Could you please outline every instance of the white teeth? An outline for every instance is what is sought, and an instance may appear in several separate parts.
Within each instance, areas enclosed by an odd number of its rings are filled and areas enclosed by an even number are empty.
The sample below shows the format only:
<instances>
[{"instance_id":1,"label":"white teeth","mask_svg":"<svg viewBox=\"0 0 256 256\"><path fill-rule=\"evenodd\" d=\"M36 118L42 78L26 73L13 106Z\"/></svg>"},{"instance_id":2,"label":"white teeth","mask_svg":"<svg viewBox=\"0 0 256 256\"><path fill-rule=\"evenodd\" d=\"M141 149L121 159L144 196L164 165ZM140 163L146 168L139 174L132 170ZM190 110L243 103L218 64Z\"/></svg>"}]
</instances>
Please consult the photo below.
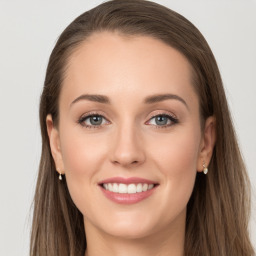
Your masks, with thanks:
<instances>
[{"instance_id":1,"label":"white teeth","mask_svg":"<svg viewBox=\"0 0 256 256\"><path fill-rule=\"evenodd\" d=\"M148 184L143 184L142 189L143 191L147 191L148 187Z\"/></svg>"},{"instance_id":2,"label":"white teeth","mask_svg":"<svg viewBox=\"0 0 256 256\"><path fill-rule=\"evenodd\" d=\"M148 190L152 189L154 186L153 184L149 184L148 186Z\"/></svg>"},{"instance_id":3,"label":"white teeth","mask_svg":"<svg viewBox=\"0 0 256 256\"><path fill-rule=\"evenodd\" d=\"M136 192L142 192L142 184L140 182L138 185L137 183L137 187Z\"/></svg>"},{"instance_id":4,"label":"white teeth","mask_svg":"<svg viewBox=\"0 0 256 256\"><path fill-rule=\"evenodd\" d=\"M107 186L109 191L113 191L113 185L110 183L108 183Z\"/></svg>"},{"instance_id":5,"label":"white teeth","mask_svg":"<svg viewBox=\"0 0 256 256\"><path fill-rule=\"evenodd\" d=\"M111 191L115 192L118 192L119 191L118 186L118 184L116 183L114 183L112 188L114 189Z\"/></svg>"},{"instance_id":6,"label":"white teeth","mask_svg":"<svg viewBox=\"0 0 256 256\"><path fill-rule=\"evenodd\" d=\"M127 189L127 185L121 183L120 185L119 183L119 191L117 192L122 193L127 193L128 187Z\"/></svg>"},{"instance_id":7,"label":"white teeth","mask_svg":"<svg viewBox=\"0 0 256 256\"><path fill-rule=\"evenodd\" d=\"M121 184L113 183L104 183L103 186L106 190L108 190L112 192L119 193L125 193L132 194L137 193L144 192L153 188L154 186L154 184L149 184L143 183L145 184L140 183L136 184L125 184L119 183Z\"/></svg>"},{"instance_id":8,"label":"white teeth","mask_svg":"<svg viewBox=\"0 0 256 256\"><path fill-rule=\"evenodd\" d=\"M129 184L128 187L128 192L129 194L136 193L136 185L134 184Z\"/></svg>"}]
</instances>

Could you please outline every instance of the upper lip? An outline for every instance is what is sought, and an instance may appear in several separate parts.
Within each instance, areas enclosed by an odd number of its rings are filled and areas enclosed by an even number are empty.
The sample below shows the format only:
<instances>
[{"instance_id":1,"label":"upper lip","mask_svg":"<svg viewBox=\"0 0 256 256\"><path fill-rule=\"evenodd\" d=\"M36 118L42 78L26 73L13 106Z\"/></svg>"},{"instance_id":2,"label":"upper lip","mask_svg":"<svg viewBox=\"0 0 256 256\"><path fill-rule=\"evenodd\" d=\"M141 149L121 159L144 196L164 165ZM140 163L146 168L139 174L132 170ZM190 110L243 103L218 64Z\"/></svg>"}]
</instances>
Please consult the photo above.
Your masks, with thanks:
<instances>
[{"instance_id":1,"label":"upper lip","mask_svg":"<svg viewBox=\"0 0 256 256\"><path fill-rule=\"evenodd\" d=\"M131 184L136 184L140 183L153 184L158 184L157 182L150 180L138 177L131 177L127 178L121 177L113 177L100 181L98 184L100 185L106 183L114 183Z\"/></svg>"}]
</instances>

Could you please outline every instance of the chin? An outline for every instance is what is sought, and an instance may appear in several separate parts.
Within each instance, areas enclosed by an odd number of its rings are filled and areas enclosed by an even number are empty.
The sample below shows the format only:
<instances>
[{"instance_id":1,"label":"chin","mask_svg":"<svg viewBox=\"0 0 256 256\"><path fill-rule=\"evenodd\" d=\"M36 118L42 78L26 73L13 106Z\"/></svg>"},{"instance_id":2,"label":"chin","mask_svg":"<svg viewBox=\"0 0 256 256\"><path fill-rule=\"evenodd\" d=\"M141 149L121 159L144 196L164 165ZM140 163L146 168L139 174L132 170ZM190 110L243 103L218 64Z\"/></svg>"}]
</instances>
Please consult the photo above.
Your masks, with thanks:
<instances>
[{"instance_id":1,"label":"chin","mask_svg":"<svg viewBox=\"0 0 256 256\"><path fill-rule=\"evenodd\" d=\"M154 225L154 221L150 218L145 218L145 215L143 221L141 218L133 216L134 217L129 217L125 216L127 217L115 218L115 221L111 223L110 220L107 224L104 225L103 230L110 235L117 237L129 239L138 239L143 238L148 236L154 232L154 227L158 225Z\"/></svg>"},{"instance_id":2,"label":"chin","mask_svg":"<svg viewBox=\"0 0 256 256\"><path fill-rule=\"evenodd\" d=\"M105 232L112 236L119 237L117 238L134 239L141 239L148 236L152 233L152 229L148 228L142 228L137 226L136 228L134 227L129 226L123 227L116 226L111 229L107 230L105 230Z\"/></svg>"}]
</instances>

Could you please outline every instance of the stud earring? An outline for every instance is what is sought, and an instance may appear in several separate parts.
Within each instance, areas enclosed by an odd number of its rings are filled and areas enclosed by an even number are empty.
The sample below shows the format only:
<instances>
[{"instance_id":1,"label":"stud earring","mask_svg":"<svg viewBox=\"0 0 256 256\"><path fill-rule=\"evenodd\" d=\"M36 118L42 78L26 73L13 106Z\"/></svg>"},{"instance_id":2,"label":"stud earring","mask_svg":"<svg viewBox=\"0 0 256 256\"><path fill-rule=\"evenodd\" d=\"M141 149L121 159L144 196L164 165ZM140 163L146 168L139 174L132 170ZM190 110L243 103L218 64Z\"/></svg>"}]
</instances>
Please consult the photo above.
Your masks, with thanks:
<instances>
[{"instance_id":1,"label":"stud earring","mask_svg":"<svg viewBox=\"0 0 256 256\"><path fill-rule=\"evenodd\" d=\"M205 165L205 163L203 163L203 169L204 167L203 171L205 175L208 173L208 169Z\"/></svg>"},{"instance_id":2,"label":"stud earring","mask_svg":"<svg viewBox=\"0 0 256 256\"><path fill-rule=\"evenodd\" d=\"M62 180L62 176L61 172L57 169L57 170L59 173L59 180Z\"/></svg>"}]
</instances>

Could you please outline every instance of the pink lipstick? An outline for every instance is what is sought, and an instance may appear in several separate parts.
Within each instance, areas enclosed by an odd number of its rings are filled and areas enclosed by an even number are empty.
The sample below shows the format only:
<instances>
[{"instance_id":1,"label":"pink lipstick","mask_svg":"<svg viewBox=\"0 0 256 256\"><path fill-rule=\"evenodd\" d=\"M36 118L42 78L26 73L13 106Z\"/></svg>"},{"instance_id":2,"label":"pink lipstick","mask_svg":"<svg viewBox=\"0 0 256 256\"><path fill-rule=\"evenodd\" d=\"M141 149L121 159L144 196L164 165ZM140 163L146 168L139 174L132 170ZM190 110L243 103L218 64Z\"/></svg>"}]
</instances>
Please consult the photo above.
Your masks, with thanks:
<instances>
[{"instance_id":1,"label":"pink lipstick","mask_svg":"<svg viewBox=\"0 0 256 256\"><path fill-rule=\"evenodd\" d=\"M132 204L137 203L149 197L154 193L156 189L159 184L154 181L142 178L136 177L125 178L121 177L113 177L101 181L98 184L101 190L106 197L114 202L121 204Z\"/></svg>"}]
</instances>

